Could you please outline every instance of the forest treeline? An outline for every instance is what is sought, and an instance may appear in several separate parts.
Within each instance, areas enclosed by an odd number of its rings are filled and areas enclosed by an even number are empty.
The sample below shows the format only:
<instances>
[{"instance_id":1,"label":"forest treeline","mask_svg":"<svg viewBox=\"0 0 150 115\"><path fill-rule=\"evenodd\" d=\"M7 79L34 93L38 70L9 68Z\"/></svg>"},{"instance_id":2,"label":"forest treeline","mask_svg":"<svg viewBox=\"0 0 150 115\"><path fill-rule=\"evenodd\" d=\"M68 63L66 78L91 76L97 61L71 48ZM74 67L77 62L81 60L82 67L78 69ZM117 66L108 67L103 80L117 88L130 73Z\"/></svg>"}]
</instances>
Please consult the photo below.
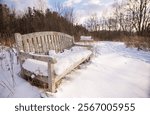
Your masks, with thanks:
<instances>
[{"instance_id":1,"label":"forest treeline","mask_svg":"<svg viewBox=\"0 0 150 115\"><path fill-rule=\"evenodd\" d=\"M149 48L150 50L150 0L124 0L120 1L120 2L116 0L117 1L113 3L109 11L107 16L107 12L104 12L102 16L100 18L95 12L94 14L90 16L90 18L86 21L85 26L90 32L93 37L97 40L106 40L110 41L114 40L115 41L123 41L129 45L138 47L140 49Z\"/></svg>"},{"instance_id":2,"label":"forest treeline","mask_svg":"<svg viewBox=\"0 0 150 115\"><path fill-rule=\"evenodd\" d=\"M112 37L117 37L117 35L121 35L122 33L127 36L135 35L147 37L150 37L150 0L124 0L126 1L118 2L114 2L114 4L112 6L111 11L109 11L109 15L108 16L102 15L100 18L96 13L92 15L91 16L88 20L87 20L85 25L88 30L92 31L93 35L94 35L99 38L103 37L104 39L108 36L109 37L109 35L115 35ZM108 38L109 39L111 40L111 38ZM105 34L106 32L107 34L107 35ZM104 14L106 14L105 12Z\"/></svg>"},{"instance_id":3,"label":"forest treeline","mask_svg":"<svg viewBox=\"0 0 150 115\"><path fill-rule=\"evenodd\" d=\"M93 36L93 38L97 41L101 40L114 41L124 41L128 43L136 44L136 46L140 46L144 44L146 44L147 45L143 47L149 47L150 49L150 0L127 0L120 3L116 2L112 5L112 11L108 11L114 15L108 16L106 17L105 15L100 17L96 14L91 15L85 22L83 25L78 25L74 23L74 19L77 18L73 13L73 9L64 8L59 4L56 5L56 10L52 10L48 9L44 10L45 11L38 9L29 7L20 15L17 14L15 10L11 9L5 4L0 4L0 41L8 42L13 42L14 38L14 33L18 32L22 34L31 33L31 32L48 31L53 31L62 32L74 36L76 41L79 41L81 35L88 35Z\"/></svg>"},{"instance_id":4,"label":"forest treeline","mask_svg":"<svg viewBox=\"0 0 150 115\"><path fill-rule=\"evenodd\" d=\"M10 10L10 8L5 4L0 4L0 41L4 41L6 42L14 40L13 37L14 33L16 33L18 32L22 34L30 33L34 32L47 31L53 31L62 32L71 35L75 36L76 40L78 40L81 34L82 35L86 35L88 34L88 30L80 25L74 25L71 19L70 19L72 15L69 14L73 13L68 11L64 13L66 17L65 17L61 15L58 12L54 11L49 10L51 9L46 9L45 13L41 10L29 7L28 8L25 13L21 15L17 15L15 11L16 10ZM71 15L70 16L70 17L67 16ZM71 12L71 9L70 10Z\"/></svg>"}]
</instances>

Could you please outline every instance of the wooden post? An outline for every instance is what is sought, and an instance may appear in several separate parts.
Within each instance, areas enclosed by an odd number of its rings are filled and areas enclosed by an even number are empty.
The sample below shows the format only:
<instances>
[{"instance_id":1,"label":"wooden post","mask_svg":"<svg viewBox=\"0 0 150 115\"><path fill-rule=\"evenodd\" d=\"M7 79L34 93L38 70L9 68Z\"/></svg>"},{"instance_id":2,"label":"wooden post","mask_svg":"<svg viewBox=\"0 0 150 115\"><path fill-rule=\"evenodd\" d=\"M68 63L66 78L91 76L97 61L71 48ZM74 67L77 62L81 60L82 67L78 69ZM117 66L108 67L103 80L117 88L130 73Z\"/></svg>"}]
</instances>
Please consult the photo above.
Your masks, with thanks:
<instances>
[{"instance_id":1,"label":"wooden post","mask_svg":"<svg viewBox=\"0 0 150 115\"><path fill-rule=\"evenodd\" d=\"M76 44L75 43L75 40L73 35L72 37L72 45Z\"/></svg>"},{"instance_id":2,"label":"wooden post","mask_svg":"<svg viewBox=\"0 0 150 115\"><path fill-rule=\"evenodd\" d=\"M18 52L19 51L23 50L24 51L23 45L22 42L22 37L20 33L15 33L15 39L17 47Z\"/></svg>"},{"instance_id":3,"label":"wooden post","mask_svg":"<svg viewBox=\"0 0 150 115\"><path fill-rule=\"evenodd\" d=\"M21 50L24 51L24 48L22 42L22 37L20 33L15 33L15 39L17 47L18 56L18 60L17 61L19 60L21 68L21 74L23 74L23 68L22 70L23 66L22 68L23 60L21 59L20 52Z\"/></svg>"},{"instance_id":4,"label":"wooden post","mask_svg":"<svg viewBox=\"0 0 150 115\"><path fill-rule=\"evenodd\" d=\"M55 93L56 90L55 83L54 68L54 64L50 59L48 62L48 90L49 88L50 92Z\"/></svg>"}]
</instances>

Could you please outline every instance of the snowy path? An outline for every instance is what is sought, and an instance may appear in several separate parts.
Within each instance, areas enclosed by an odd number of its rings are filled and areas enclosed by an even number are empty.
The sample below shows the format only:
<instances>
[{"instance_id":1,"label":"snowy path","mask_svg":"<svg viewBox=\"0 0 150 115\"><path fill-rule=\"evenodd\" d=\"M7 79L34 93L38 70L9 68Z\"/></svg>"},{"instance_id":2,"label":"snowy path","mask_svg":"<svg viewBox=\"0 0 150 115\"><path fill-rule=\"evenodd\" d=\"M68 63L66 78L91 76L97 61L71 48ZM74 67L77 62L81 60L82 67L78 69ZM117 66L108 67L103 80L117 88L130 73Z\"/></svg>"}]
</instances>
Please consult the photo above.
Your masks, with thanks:
<instances>
[{"instance_id":1,"label":"snowy path","mask_svg":"<svg viewBox=\"0 0 150 115\"><path fill-rule=\"evenodd\" d=\"M62 83L55 94L51 97L96 97L94 98L101 97L106 97L104 98L111 97L137 97L135 98L142 97L150 97L150 52L138 51L136 49L132 48L126 48L124 44L119 42L101 42L99 43L95 43L94 48L94 49L96 56L92 58L91 62L88 63L81 66L81 69L77 69L69 74L67 76L62 82ZM0 85L0 97L40 97L41 90L35 87L30 85L29 83L22 79L18 77L18 74L17 74L20 69L18 65L14 65L15 71L15 87L11 89L13 93L10 96L10 93L8 89L3 87ZM0 68L0 81L4 80L4 77L8 76L7 72Z\"/></svg>"},{"instance_id":2,"label":"snowy path","mask_svg":"<svg viewBox=\"0 0 150 115\"><path fill-rule=\"evenodd\" d=\"M65 80L63 84L60 87L57 94L56 93L55 97L150 97L150 53L141 51L140 52L135 49L125 48L124 44L120 43L104 42L99 44L97 44L95 48L96 48L96 52L100 54L95 58L92 61L87 67L80 70L77 70L69 75L69 76L68 80Z\"/></svg>"}]
</instances>

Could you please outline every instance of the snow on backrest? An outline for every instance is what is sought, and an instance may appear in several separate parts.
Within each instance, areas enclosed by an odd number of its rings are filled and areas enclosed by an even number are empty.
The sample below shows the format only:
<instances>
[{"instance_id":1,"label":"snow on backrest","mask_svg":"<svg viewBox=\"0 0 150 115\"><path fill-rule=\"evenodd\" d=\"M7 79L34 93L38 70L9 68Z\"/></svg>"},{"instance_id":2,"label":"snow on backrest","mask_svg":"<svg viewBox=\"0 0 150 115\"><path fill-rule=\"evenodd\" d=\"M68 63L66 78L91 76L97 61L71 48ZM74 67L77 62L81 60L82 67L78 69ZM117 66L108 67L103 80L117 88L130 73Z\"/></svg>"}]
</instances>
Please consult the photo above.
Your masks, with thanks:
<instances>
[{"instance_id":1,"label":"snow on backrest","mask_svg":"<svg viewBox=\"0 0 150 115\"><path fill-rule=\"evenodd\" d=\"M93 40L91 36L81 36L80 39L82 41L89 41Z\"/></svg>"},{"instance_id":2,"label":"snow on backrest","mask_svg":"<svg viewBox=\"0 0 150 115\"><path fill-rule=\"evenodd\" d=\"M55 50L57 52L61 51L72 46L74 41L74 38L72 36L62 33L58 32L54 32L50 31L51 32L38 32L27 34L22 35L17 33L16 32L15 37L18 49L19 49L20 52L21 50L28 53L29 52L40 53L38 54L42 53L46 53L50 50Z\"/></svg>"}]
</instances>

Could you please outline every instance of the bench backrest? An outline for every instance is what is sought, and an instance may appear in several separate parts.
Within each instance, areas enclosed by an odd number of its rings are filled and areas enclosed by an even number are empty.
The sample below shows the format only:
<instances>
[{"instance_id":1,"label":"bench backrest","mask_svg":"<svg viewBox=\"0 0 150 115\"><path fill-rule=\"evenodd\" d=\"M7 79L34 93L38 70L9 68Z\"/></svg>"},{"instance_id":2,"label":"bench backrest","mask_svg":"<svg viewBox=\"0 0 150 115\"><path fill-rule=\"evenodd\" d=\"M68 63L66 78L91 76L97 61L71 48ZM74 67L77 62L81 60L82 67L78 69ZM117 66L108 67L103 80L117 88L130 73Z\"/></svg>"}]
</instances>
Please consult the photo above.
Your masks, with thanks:
<instances>
[{"instance_id":1,"label":"bench backrest","mask_svg":"<svg viewBox=\"0 0 150 115\"><path fill-rule=\"evenodd\" d=\"M74 43L74 37L63 33L50 31L51 32L38 32L27 34L22 35L18 33L15 34L15 38L17 45L19 51L22 51L28 53L28 52L32 52L40 54L42 53L46 53L50 50L55 50L57 52L63 51L63 50L71 47Z\"/></svg>"}]
</instances>

